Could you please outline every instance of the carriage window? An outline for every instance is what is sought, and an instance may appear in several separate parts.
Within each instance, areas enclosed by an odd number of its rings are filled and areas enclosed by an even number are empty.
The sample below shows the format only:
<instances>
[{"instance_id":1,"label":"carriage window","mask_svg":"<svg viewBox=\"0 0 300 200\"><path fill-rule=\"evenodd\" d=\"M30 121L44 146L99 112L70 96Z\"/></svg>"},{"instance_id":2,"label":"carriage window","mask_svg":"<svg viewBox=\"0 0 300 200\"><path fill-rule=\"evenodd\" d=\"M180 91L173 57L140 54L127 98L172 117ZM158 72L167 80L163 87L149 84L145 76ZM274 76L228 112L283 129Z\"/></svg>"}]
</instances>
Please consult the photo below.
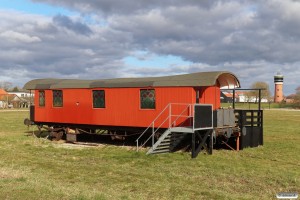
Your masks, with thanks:
<instances>
[{"instance_id":1,"label":"carriage window","mask_svg":"<svg viewBox=\"0 0 300 200\"><path fill-rule=\"evenodd\" d=\"M105 108L105 91L103 90L93 90L93 108Z\"/></svg>"},{"instance_id":2,"label":"carriage window","mask_svg":"<svg viewBox=\"0 0 300 200\"><path fill-rule=\"evenodd\" d=\"M44 107L45 105L45 91L39 91L39 106Z\"/></svg>"},{"instance_id":3,"label":"carriage window","mask_svg":"<svg viewBox=\"0 0 300 200\"><path fill-rule=\"evenodd\" d=\"M153 89L149 90L145 89L141 89L140 92L140 103L141 109L155 109L155 90Z\"/></svg>"},{"instance_id":4,"label":"carriage window","mask_svg":"<svg viewBox=\"0 0 300 200\"><path fill-rule=\"evenodd\" d=\"M63 105L63 94L62 90L53 90L53 106L56 107L62 107Z\"/></svg>"}]
</instances>

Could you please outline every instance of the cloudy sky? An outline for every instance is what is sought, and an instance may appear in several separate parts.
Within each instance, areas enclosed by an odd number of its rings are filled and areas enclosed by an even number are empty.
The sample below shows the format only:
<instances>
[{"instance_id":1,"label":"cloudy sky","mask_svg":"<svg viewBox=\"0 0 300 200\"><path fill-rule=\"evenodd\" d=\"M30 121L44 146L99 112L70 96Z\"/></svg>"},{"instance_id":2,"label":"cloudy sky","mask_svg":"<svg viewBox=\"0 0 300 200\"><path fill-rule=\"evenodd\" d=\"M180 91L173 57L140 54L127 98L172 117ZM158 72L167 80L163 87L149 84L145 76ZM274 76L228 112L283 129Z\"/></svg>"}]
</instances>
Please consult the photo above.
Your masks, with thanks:
<instances>
[{"instance_id":1,"label":"cloudy sky","mask_svg":"<svg viewBox=\"0 0 300 200\"><path fill-rule=\"evenodd\" d=\"M243 88L247 88L256 81L263 81L268 83L273 92L273 76L279 72L284 75L284 93L287 95L295 92L296 87L300 86L300 0L221 0L217 1L205 0L105 0L10 0L0 2L0 81L8 81L18 86L22 87L25 82L37 78L67 78L96 79L122 77L160 76L205 71L227 70L236 74L240 80Z\"/></svg>"}]
</instances>

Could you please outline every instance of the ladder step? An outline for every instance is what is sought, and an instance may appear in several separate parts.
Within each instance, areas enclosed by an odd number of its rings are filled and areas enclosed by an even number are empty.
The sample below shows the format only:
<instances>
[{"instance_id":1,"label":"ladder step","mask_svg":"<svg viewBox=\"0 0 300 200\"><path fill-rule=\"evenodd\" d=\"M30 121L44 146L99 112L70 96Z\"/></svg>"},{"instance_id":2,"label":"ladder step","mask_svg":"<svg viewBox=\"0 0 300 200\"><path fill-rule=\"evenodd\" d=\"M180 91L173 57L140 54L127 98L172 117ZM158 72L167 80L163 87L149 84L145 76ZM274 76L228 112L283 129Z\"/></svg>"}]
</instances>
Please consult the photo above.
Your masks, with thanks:
<instances>
[{"instance_id":1,"label":"ladder step","mask_svg":"<svg viewBox=\"0 0 300 200\"><path fill-rule=\"evenodd\" d=\"M170 146L159 146L154 149L170 149Z\"/></svg>"},{"instance_id":2,"label":"ladder step","mask_svg":"<svg viewBox=\"0 0 300 200\"><path fill-rule=\"evenodd\" d=\"M170 145L160 146L160 145L154 149L169 149L170 147Z\"/></svg>"},{"instance_id":3,"label":"ladder step","mask_svg":"<svg viewBox=\"0 0 300 200\"><path fill-rule=\"evenodd\" d=\"M147 153L148 154L149 154L170 153L177 145L192 129L189 127L177 127L173 128L166 130L151 148Z\"/></svg>"},{"instance_id":4,"label":"ladder step","mask_svg":"<svg viewBox=\"0 0 300 200\"><path fill-rule=\"evenodd\" d=\"M161 141L161 143L170 143L172 141L170 140L165 140Z\"/></svg>"},{"instance_id":5,"label":"ladder step","mask_svg":"<svg viewBox=\"0 0 300 200\"><path fill-rule=\"evenodd\" d=\"M172 144L168 143L161 143L157 146L170 146Z\"/></svg>"},{"instance_id":6,"label":"ladder step","mask_svg":"<svg viewBox=\"0 0 300 200\"><path fill-rule=\"evenodd\" d=\"M188 133L192 133L193 132L193 128L191 127L173 127L172 129L171 127L171 132L175 132Z\"/></svg>"}]
</instances>

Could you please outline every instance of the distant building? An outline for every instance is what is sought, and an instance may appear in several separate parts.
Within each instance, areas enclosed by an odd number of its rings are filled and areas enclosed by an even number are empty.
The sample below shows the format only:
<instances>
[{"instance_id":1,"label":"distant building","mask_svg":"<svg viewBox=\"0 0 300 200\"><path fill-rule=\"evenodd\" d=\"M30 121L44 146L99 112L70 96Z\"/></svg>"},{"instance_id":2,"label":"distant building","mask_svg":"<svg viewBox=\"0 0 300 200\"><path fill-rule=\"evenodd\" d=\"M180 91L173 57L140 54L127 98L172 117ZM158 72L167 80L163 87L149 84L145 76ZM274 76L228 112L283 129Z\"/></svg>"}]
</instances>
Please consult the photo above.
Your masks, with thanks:
<instances>
[{"instance_id":1,"label":"distant building","mask_svg":"<svg viewBox=\"0 0 300 200\"><path fill-rule=\"evenodd\" d=\"M30 101L33 95L29 95L31 94L28 92L6 92L5 90L1 89L0 90L0 108L25 108L29 107L30 103Z\"/></svg>"},{"instance_id":2,"label":"distant building","mask_svg":"<svg viewBox=\"0 0 300 200\"><path fill-rule=\"evenodd\" d=\"M244 103L249 102L253 103L258 102L258 100L256 96L249 96L246 92L240 91L236 91L235 94L235 102L239 102ZM231 92L221 92L221 102L224 103L232 103L233 99L233 93ZM262 102L267 103L265 102L269 102L268 99L264 98L262 98L261 101Z\"/></svg>"},{"instance_id":3,"label":"distant building","mask_svg":"<svg viewBox=\"0 0 300 200\"><path fill-rule=\"evenodd\" d=\"M1 88L0 89L0 95L7 95L8 93L4 90Z\"/></svg>"},{"instance_id":4,"label":"distant building","mask_svg":"<svg viewBox=\"0 0 300 200\"><path fill-rule=\"evenodd\" d=\"M19 91L21 92L8 92L8 94L13 94L21 98L29 98L34 96L34 94L29 92L23 91Z\"/></svg>"},{"instance_id":5,"label":"distant building","mask_svg":"<svg viewBox=\"0 0 300 200\"><path fill-rule=\"evenodd\" d=\"M16 95L14 95L14 97L10 102L13 106L13 108L28 108L30 103L30 101L27 97L26 99L18 96Z\"/></svg>"},{"instance_id":6,"label":"distant building","mask_svg":"<svg viewBox=\"0 0 300 200\"><path fill-rule=\"evenodd\" d=\"M292 94L287 96L285 98L286 103L295 103L296 94Z\"/></svg>"},{"instance_id":7,"label":"distant building","mask_svg":"<svg viewBox=\"0 0 300 200\"><path fill-rule=\"evenodd\" d=\"M276 73L278 74L274 76L275 89L274 94L274 101L275 103L279 103L283 101L284 100L283 91L283 80L284 76L279 73Z\"/></svg>"},{"instance_id":8,"label":"distant building","mask_svg":"<svg viewBox=\"0 0 300 200\"><path fill-rule=\"evenodd\" d=\"M255 103L259 101L258 97L256 96L252 96L248 94L250 93L240 91L238 93L237 91L238 99L239 99L238 102L248 102ZM265 103L269 102L267 98L261 98L261 102L264 103Z\"/></svg>"},{"instance_id":9,"label":"distant building","mask_svg":"<svg viewBox=\"0 0 300 200\"><path fill-rule=\"evenodd\" d=\"M8 106L8 102L9 94L4 90L0 88L0 108L4 109L2 108L7 108Z\"/></svg>"},{"instance_id":10,"label":"distant building","mask_svg":"<svg viewBox=\"0 0 300 200\"><path fill-rule=\"evenodd\" d=\"M224 92L226 91L222 92L221 93L220 97L221 99L221 103L232 103L233 101L233 94L229 92ZM237 97L236 100L237 102Z\"/></svg>"}]
</instances>

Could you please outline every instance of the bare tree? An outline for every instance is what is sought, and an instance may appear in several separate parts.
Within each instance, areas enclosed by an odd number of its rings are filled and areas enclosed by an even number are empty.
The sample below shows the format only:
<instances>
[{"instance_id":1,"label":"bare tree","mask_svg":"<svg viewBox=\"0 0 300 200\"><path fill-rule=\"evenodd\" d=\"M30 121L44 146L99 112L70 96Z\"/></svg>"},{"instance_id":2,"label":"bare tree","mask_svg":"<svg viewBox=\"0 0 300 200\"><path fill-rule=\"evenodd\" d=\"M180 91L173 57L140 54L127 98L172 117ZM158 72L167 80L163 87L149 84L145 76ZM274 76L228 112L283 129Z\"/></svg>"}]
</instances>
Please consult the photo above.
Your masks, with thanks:
<instances>
[{"instance_id":1,"label":"bare tree","mask_svg":"<svg viewBox=\"0 0 300 200\"><path fill-rule=\"evenodd\" d=\"M265 82L256 82L251 85L251 89L264 89L262 90L261 91L261 98L267 99L269 102L271 99L271 93L269 87L269 85ZM257 90L252 90L254 91L250 91L250 95L254 97L255 97L255 102L257 102L259 97L259 91Z\"/></svg>"},{"instance_id":2,"label":"bare tree","mask_svg":"<svg viewBox=\"0 0 300 200\"><path fill-rule=\"evenodd\" d=\"M245 93L244 91L245 101L246 102L248 103L251 102L253 96L254 96L252 91L246 91Z\"/></svg>"},{"instance_id":3,"label":"bare tree","mask_svg":"<svg viewBox=\"0 0 300 200\"><path fill-rule=\"evenodd\" d=\"M3 90L7 91L12 87L12 83L10 82L4 81L0 81L0 88L5 89Z\"/></svg>"},{"instance_id":4,"label":"bare tree","mask_svg":"<svg viewBox=\"0 0 300 200\"><path fill-rule=\"evenodd\" d=\"M294 103L296 107L300 108L300 87L299 85L296 89L296 95L294 97Z\"/></svg>"}]
</instances>

